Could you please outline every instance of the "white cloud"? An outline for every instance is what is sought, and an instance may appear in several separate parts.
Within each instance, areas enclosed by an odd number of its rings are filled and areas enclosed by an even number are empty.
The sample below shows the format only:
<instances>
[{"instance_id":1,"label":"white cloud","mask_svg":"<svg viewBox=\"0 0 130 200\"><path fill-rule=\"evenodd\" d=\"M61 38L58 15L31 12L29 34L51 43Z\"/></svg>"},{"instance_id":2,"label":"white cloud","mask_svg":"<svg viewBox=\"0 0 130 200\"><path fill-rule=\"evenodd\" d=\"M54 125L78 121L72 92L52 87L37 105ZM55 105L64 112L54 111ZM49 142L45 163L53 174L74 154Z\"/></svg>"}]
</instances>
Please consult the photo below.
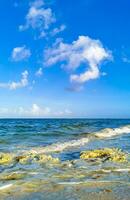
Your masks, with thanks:
<instances>
[{"instance_id":1,"label":"white cloud","mask_svg":"<svg viewBox=\"0 0 130 200\"><path fill-rule=\"evenodd\" d=\"M84 64L86 68L84 73L77 74L71 74L70 78L71 82L79 83L80 84L90 80L98 78L100 75L99 65L100 65L102 61L106 60L110 60L112 57L111 52L103 47L102 43L98 40L91 39L90 37L86 36L79 36L78 40L75 41L71 44L67 44L60 40L58 40L60 41L55 43L53 47L45 51L45 63L48 67L49 66L53 65L59 62L63 64L61 65L67 68L74 71L82 65Z\"/></svg>"},{"instance_id":2,"label":"white cloud","mask_svg":"<svg viewBox=\"0 0 130 200\"><path fill-rule=\"evenodd\" d=\"M42 68L40 68L36 71L35 75L39 77L43 75L43 71Z\"/></svg>"},{"instance_id":3,"label":"white cloud","mask_svg":"<svg viewBox=\"0 0 130 200\"><path fill-rule=\"evenodd\" d=\"M59 28L55 28L54 26L57 20L56 19L55 14L50 7L47 6L47 2L46 5L43 0L35 0L34 2L30 4L29 9L25 17L25 23L24 25L20 25L19 28L20 31L24 31L30 28L34 30L35 30L38 35L38 38L47 38L49 36L54 36L59 33L65 30L66 26L65 25L61 25Z\"/></svg>"},{"instance_id":4,"label":"white cloud","mask_svg":"<svg viewBox=\"0 0 130 200\"><path fill-rule=\"evenodd\" d=\"M58 28L54 28L54 29L51 33L52 37L53 36L65 30L66 28L66 26L64 25L62 25Z\"/></svg>"},{"instance_id":5,"label":"white cloud","mask_svg":"<svg viewBox=\"0 0 130 200\"><path fill-rule=\"evenodd\" d=\"M38 105L38 104L35 103L33 104L29 107L23 107L23 106L12 108L5 108L7 107L0 108L0 117L29 117L33 118L38 117L42 117L40 118L45 117L68 117L72 116L72 114L71 110L67 108L60 111L61 110L54 111L56 110L51 110L51 108L49 107L43 107Z\"/></svg>"},{"instance_id":6,"label":"white cloud","mask_svg":"<svg viewBox=\"0 0 130 200\"><path fill-rule=\"evenodd\" d=\"M107 73L106 72L102 72L101 75L103 76L107 76Z\"/></svg>"},{"instance_id":7,"label":"white cloud","mask_svg":"<svg viewBox=\"0 0 130 200\"><path fill-rule=\"evenodd\" d=\"M51 111L49 107L42 108L36 104L33 104L32 107L29 112L29 115L34 116L44 116L50 114Z\"/></svg>"},{"instance_id":8,"label":"white cloud","mask_svg":"<svg viewBox=\"0 0 130 200\"><path fill-rule=\"evenodd\" d=\"M0 83L0 88L6 88L12 90L14 90L20 88L26 87L28 84L28 71L26 70L22 73L22 77L21 80L17 82L13 81L8 83Z\"/></svg>"},{"instance_id":9,"label":"white cloud","mask_svg":"<svg viewBox=\"0 0 130 200\"><path fill-rule=\"evenodd\" d=\"M38 8L44 5L44 1L42 0L37 0L33 2L32 1L31 6L37 7L35 8Z\"/></svg>"},{"instance_id":10,"label":"white cloud","mask_svg":"<svg viewBox=\"0 0 130 200\"><path fill-rule=\"evenodd\" d=\"M33 3L32 3L26 16L26 21L25 25L22 25L18 28L22 31L25 30L29 28L38 29L41 33L44 29L45 30L49 29L50 25L56 21L54 14L52 12L51 8L45 8L44 6L44 2L41 0L37 0Z\"/></svg>"},{"instance_id":11,"label":"white cloud","mask_svg":"<svg viewBox=\"0 0 130 200\"><path fill-rule=\"evenodd\" d=\"M25 60L31 56L31 51L24 46L20 47L18 47L14 48L12 52L12 56L11 56L13 61L17 62L18 61Z\"/></svg>"},{"instance_id":12,"label":"white cloud","mask_svg":"<svg viewBox=\"0 0 130 200\"><path fill-rule=\"evenodd\" d=\"M65 108L64 113L70 115L72 114L72 111L68 109L66 109Z\"/></svg>"},{"instance_id":13,"label":"white cloud","mask_svg":"<svg viewBox=\"0 0 130 200\"><path fill-rule=\"evenodd\" d=\"M45 38L47 35L47 33L43 30L42 30L39 36L39 38Z\"/></svg>"},{"instance_id":14,"label":"white cloud","mask_svg":"<svg viewBox=\"0 0 130 200\"><path fill-rule=\"evenodd\" d=\"M54 116L59 117L68 116L72 115L72 114L71 110L67 109L61 110L63 111L57 111L59 110L55 111L52 111L51 108L47 107L44 107L44 108L34 103L31 108L32 109L27 110L27 113L26 114L33 117L33 116L36 117L45 117L43 116L50 117L56 117Z\"/></svg>"}]
</instances>

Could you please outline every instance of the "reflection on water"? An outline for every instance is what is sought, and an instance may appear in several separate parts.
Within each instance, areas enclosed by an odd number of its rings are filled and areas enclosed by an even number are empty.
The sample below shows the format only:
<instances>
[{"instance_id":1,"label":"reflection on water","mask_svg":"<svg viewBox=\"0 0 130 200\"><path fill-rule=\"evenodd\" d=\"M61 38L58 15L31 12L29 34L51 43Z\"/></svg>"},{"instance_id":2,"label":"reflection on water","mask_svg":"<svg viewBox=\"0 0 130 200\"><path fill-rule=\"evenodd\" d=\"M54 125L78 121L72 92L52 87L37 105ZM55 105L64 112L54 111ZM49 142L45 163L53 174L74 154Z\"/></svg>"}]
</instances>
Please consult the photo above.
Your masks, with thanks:
<instances>
[{"instance_id":1,"label":"reflection on water","mask_svg":"<svg viewBox=\"0 0 130 200\"><path fill-rule=\"evenodd\" d=\"M113 199L130 199L130 154L129 156L130 148L129 142L130 132L130 120L100 120L78 119L42 119L32 120L28 119L10 120L2 120L1 118L0 123L0 199L18 199L23 200L30 199L47 200L55 198L61 200L79 200L102 199L106 200ZM123 162L116 162L110 159L105 159L102 156L95 159L85 160L80 157L82 151L101 149L103 148L116 148L121 149L126 158Z\"/></svg>"}]
</instances>

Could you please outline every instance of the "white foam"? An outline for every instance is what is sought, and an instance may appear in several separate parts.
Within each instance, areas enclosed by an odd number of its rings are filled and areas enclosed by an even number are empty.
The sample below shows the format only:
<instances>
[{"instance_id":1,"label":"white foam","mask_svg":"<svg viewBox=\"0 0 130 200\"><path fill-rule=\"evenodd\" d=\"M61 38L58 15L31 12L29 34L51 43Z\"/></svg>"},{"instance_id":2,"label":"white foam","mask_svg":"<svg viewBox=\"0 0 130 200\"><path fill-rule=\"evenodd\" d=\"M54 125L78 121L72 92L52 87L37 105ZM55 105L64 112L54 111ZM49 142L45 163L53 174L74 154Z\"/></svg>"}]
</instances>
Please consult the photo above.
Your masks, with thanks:
<instances>
[{"instance_id":1,"label":"white foam","mask_svg":"<svg viewBox=\"0 0 130 200\"><path fill-rule=\"evenodd\" d=\"M57 184L64 185L75 185L85 183L85 182L80 181L78 182L60 182Z\"/></svg>"},{"instance_id":2,"label":"white foam","mask_svg":"<svg viewBox=\"0 0 130 200\"><path fill-rule=\"evenodd\" d=\"M124 168L120 169L116 169L112 171L116 172L130 172L130 168Z\"/></svg>"},{"instance_id":3,"label":"white foam","mask_svg":"<svg viewBox=\"0 0 130 200\"><path fill-rule=\"evenodd\" d=\"M126 126L125 126L118 128L113 129L111 128L107 128L97 132L92 133L90 138L85 137L80 139L68 141L69 142L59 143L53 144L45 147L39 148L37 148L30 151L33 153L42 153L57 152L61 152L66 149L72 148L78 146L82 146L86 145L90 140L91 142L91 137L94 136L98 137L99 138L109 138L123 134L127 134L130 133L130 125Z\"/></svg>"},{"instance_id":4,"label":"white foam","mask_svg":"<svg viewBox=\"0 0 130 200\"><path fill-rule=\"evenodd\" d=\"M126 126L124 126L119 128L111 129L112 128L107 128L95 133L94 135L97 137L102 138L109 138L114 136L123 135L121 134L126 134L130 133L130 125Z\"/></svg>"},{"instance_id":5,"label":"white foam","mask_svg":"<svg viewBox=\"0 0 130 200\"><path fill-rule=\"evenodd\" d=\"M89 139L87 138L81 138L83 139L76 140L72 140L68 142L60 143L53 144L48 146L41 149L36 149L36 152L34 149L33 152L40 153L56 152L60 152L68 148L70 148L78 146L82 146L88 143L89 141Z\"/></svg>"},{"instance_id":6,"label":"white foam","mask_svg":"<svg viewBox=\"0 0 130 200\"><path fill-rule=\"evenodd\" d=\"M102 169L102 172L107 173L111 173L112 171L113 170Z\"/></svg>"},{"instance_id":7,"label":"white foam","mask_svg":"<svg viewBox=\"0 0 130 200\"><path fill-rule=\"evenodd\" d=\"M0 190L3 190L8 188L14 185L12 184L6 184L8 185L4 185L0 187Z\"/></svg>"},{"instance_id":8,"label":"white foam","mask_svg":"<svg viewBox=\"0 0 130 200\"><path fill-rule=\"evenodd\" d=\"M99 184L97 183L102 184L100 183L104 184L115 183L125 183L117 180L118 181L110 181L108 180L100 181L86 180L88 181L83 181L69 182L60 182L57 184L62 185L72 185L85 184L92 184L96 183Z\"/></svg>"},{"instance_id":9,"label":"white foam","mask_svg":"<svg viewBox=\"0 0 130 200\"><path fill-rule=\"evenodd\" d=\"M130 172L130 168L121 168L119 169L111 169L113 170L102 169L102 172L106 173L117 172Z\"/></svg>"}]
</instances>

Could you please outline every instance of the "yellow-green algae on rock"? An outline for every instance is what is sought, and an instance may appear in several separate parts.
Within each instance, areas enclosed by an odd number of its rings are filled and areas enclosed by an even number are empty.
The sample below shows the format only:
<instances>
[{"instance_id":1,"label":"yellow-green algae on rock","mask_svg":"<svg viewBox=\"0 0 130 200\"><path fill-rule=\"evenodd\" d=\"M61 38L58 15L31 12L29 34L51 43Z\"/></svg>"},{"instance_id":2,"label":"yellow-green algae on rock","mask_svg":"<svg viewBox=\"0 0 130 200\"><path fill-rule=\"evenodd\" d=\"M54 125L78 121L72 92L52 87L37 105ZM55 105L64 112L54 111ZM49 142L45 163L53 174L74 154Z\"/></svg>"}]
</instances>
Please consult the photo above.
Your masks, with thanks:
<instances>
[{"instance_id":1,"label":"yellow-green algae on rock","mask_svg":"<svg viewBox=\"0 0 130 200\"><path fill-rule=\"evenodd\" d=\"M0 176L0 180L5 181L14 180L18 180L24 178L27 174L26 173L14 172L10 174L2 174L4 175Z\"/></svg>"},{"instance_id":2,"label":"yellow-green algae on rock","mask_svg":"<svg viewBox=\"0 0 130 200\"><path fill-rule=\"evenodd\" d=\"M50 155L43 154L31 153L23 155L19 155L17 156L11 153L0 153L0 165L9 165L15 163L19 163L24 165L32 163L38 163L40 164L45 163L58 164L60 162L59 158L55 158Z\"/></svg>"},{"instance_id":3,"label":"yellow-green algae on rock","mask_svg":"<svg viewBox=\"0 0 130 200\"><path fill-rule=\"evenodd\" d=\"M8 153L0 153L0 165L8 165L12 163L13 162L13 158L14 158L12 154Z\"/></svg>"},{"instance_id":4,"label":"yellow-green algae on rock","mask_svg":"<svg viewBox=\"0 0 130 200\"><path fill-rule=\"evenodd\" d=\"M55 164L59 163L59 159L58 158L54 158L50 155L43 154L29 153L31 154L18 156L17 155L16 160L21 164L28 164L29 162L33 162L41 164L44 163L50 163Z\"/></svg>"},{"instance_id":5,"label":"yellow-green algae on rock","mask_svg":"<svg viewBox=\"0 0 130 200\"><path fill-rule=\"evenodd\" d=\"M98 159L102 159L109 160L115 162L125 162L127 161L125 153L118 149L114 148L106 148L102 149L99 149L95 150L85 151L81 152L80 158L85 160Z\"/></svg>"},{"instance_id":6,"label":"yellow-green algae on rock","mask_svg":"<svg viewBox=\"0 0 130 200\"><path fill-rule=\"evenodd\" d=\"M50 155L41 154L40 156L39 154L39 160L36 162L42 163L40 164L44 163L49 162L53 164L58 164L59 162L59 158L55 158Z\"/></svg>"}]
</instances>

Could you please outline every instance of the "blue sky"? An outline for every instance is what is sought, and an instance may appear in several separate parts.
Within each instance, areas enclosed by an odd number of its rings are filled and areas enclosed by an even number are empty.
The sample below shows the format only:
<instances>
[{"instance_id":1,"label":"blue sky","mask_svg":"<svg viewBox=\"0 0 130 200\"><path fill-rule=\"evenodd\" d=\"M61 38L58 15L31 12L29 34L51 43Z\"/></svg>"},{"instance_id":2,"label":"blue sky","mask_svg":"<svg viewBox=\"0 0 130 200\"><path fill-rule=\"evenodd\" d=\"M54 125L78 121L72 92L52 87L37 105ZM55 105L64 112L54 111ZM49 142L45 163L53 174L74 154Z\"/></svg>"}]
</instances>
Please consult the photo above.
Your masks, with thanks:
<instances>
[{"instance_id":1,"label":"blue sky","mask_svg":"<svg viewBox=\"0 0 130 200\"><path fill-rule=\"evenodd\" d=\"M74 0L37 0L33 1L27 0L2 0L0 6L0 103L0 117L81 117L96 118L100 117L121 118L129 118L130 116L130 29L130 11L129 13L130 4L129 0L108 1L102 0L82 0L78 1Z\"/></svg>"}]
</instances>

